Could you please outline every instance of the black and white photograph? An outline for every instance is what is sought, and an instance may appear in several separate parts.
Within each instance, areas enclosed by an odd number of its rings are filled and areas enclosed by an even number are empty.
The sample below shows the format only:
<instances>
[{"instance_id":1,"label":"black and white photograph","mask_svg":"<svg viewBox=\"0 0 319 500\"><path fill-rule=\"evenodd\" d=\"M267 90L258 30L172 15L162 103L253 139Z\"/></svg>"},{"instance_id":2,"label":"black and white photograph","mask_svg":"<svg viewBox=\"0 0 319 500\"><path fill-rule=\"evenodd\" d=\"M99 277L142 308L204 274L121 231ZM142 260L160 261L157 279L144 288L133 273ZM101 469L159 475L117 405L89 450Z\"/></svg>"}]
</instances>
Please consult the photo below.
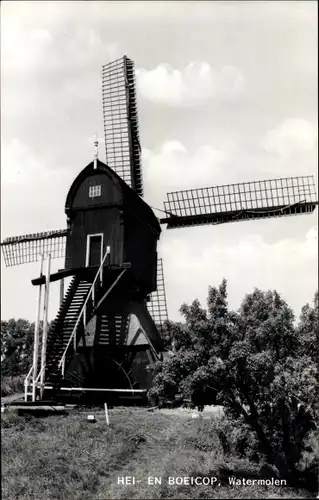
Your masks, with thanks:
<instances>
[{"instance_id":1,"label":"black and white photograph","mask_svg":"<svg viewBox=\"0 0 319 500\"><path fill-rule=\"evenodd\" d=\"M318 280L318 3L313 0L90 0L2 0L1 7L1 492L3 500L223 499L319 498L319 309Z\"/></svg>"}]
</instances>

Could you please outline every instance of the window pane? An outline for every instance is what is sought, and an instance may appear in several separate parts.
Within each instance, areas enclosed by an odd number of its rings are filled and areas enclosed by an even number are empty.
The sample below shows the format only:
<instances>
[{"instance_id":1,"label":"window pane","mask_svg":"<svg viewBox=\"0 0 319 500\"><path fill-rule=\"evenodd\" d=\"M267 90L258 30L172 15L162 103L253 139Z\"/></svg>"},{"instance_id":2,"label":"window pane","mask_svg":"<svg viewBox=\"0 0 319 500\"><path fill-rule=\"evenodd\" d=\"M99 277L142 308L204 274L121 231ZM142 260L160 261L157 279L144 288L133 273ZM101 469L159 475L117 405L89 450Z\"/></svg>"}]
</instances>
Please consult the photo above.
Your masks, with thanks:
<instances>
[{"instance_id":1,"label":"window pane","mask_svg":"<svg viewBox=\"0 0 319 500\"><path fill-rule=\"evenodd\" d=\"M89 189L89 197L92 197L90 198L101 196L101 185L98 185L94 186L90 186Z\"/></svg>"}]
</instances>

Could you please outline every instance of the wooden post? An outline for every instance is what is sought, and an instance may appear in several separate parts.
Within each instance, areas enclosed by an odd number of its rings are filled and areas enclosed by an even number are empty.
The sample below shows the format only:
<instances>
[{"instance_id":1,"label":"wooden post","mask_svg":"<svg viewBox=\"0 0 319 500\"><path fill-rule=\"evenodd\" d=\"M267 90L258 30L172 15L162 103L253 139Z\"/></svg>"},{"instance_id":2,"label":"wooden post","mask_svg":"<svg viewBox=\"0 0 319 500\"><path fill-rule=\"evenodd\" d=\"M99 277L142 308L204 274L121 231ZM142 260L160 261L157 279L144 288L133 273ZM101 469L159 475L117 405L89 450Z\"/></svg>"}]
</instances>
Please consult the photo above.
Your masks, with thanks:
<instances>
[{"instance_id":1,"label":"wooden post","mask_svg":"<svg viewBox=\"0 0 319 500\"><path fill-rule=\"evenodd\" d=\"M38 373L38 361L39 339L39 335L40 319L41 313L42 291L42 284L39 287L39 295L37 309L37 313L35 326L34 339L33 365L33 373L32 396L33 403L36 399L36 387L35 383ZM44 257L41 253L40 276L41 278L43 274L43 265Z\"/></svg>"},{"instance_id":2,"label":"wooden post","mask_svg":"<svg viewBox=\"0 0 319 500\"><path fill-rule=\"evenodd\" d=\"M60 282L60 305L61 307L64 297L64 278L62 278Z\"/></svg>"},{"instance_id":3,"label":"wooden post","mask_svg":"<svg viewBox=\"0 0 319 500\"><path fill-rule=\"evenodd\" d=\"M104 403L105 413L106 421L106 423L109 427L109 418L107 404L108 403Z\"/></svg>"},{"instance_id":4,"label":"wooden post","mask_svg":"<svg viewBox=\"0 0 319 500\"><path fill-rule=\"evenodd\" d=\"M48 319L48 312L49 296L50 276L51 260L51 256L49 253L48 257L48 261L46 279L45 287L44 302L43 326L42 342L41 363L41 370L42 370L40 379L41 389L41 400L43 395L45 374L46 354L47 339Z\"/></svg>"}]
</instances>

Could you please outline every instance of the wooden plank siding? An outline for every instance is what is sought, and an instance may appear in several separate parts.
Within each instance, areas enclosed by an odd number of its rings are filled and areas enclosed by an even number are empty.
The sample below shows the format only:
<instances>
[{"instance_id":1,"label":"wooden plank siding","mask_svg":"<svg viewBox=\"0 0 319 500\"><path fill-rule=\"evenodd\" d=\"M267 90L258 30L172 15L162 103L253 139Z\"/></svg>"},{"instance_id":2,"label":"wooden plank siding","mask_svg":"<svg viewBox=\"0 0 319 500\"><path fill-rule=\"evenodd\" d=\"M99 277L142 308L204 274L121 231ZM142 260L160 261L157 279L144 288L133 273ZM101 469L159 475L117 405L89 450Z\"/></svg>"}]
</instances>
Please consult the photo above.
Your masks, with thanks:
<instances>
[{"instance_id":1,"label":"wooden plank siding","mask_svg":"<svg viewBox=\"0 0 319 500\"><path fill-rule=\"evenodd\" d=\"M110 261L108 258L106 264L121 265L125 262L131 262L130 274L136 285L147 295L156 289L157 250L157 242L161 231L159 223L152 210L119 176L102 162L98 161L97 169L93 169L93 162L83 169L73 183L69 191L66 202L65 211L68 217L69 232L67 236L65 269L82 267L86 266L87 244L88 235L103 234L103 256L107 246L111 247ZM98 196L89 197L89 189L94 186L100 186Z\"/></svg>"},{"instance_id":2,"label":"wooden plank siding","mask_svg":"<svg viewBox=\"0 0 319 500\"><path fill-rule=\"evenodd\" d=\"M111 204L117 204L121 202L123 197L121 188L119 184L115 182L111 175L107 172L96 172L93 170L81 183L78 188L72 204L72 209L77 209L96 206L104 203ZM101 195L96 197L90 198L88 194L90 186L97 186L101 186Z\"/></svg>"},{"instance_id":3,"label":"wooden plank siding","mask_svg":"<svg viewBox=\"0 0 319 500\"><path fill-rule=\"evenodd\" d=\"M123 262L123 235L124 229L120 219L120 209L117 207L110 208L101 208L94 210L81 210L76 212L71 225L71 229L67 237L66 252L66 267L67 269L85 266L86 262L87 242L87 235L103 233L103 256L107 246L111 247L110 264L121 265Z\"/></svg>"}]
</instances>

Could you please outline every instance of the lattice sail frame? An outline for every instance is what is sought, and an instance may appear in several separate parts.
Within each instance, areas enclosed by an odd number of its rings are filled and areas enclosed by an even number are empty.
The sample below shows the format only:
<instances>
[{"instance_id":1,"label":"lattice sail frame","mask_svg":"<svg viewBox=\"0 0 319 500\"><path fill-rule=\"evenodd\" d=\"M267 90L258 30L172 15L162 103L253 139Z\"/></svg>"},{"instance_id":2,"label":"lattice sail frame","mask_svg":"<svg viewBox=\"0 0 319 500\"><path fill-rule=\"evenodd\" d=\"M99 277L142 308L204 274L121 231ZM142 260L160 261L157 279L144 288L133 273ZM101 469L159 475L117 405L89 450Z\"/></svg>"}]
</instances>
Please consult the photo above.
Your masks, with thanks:
<instances>
[{"instance_id":1,"label":"lattice sail frame","mask_svg":"<svg viewBox=\"0 0 319 500\"><path fill-rule=\"evenodd\" d=\"M46 255L50 254L52 259L65 257L66 241L67 229L60 229L44 232L24 235L5 238L1 245L2 250L6 267L24 264L38 261L42 253Z\"/></svg>"},{"instance_id":2,"label":"lattice sail frame","mask_svg":"<svg viewBox=\"0 0 319 500\"><path fill-rule=\"evenodd\" d=\"M155 324L160 332L161 334L164 322L168 320L168 316L166 296L165 287L163 267L163 263L161 257L157 261L157 290L153 292L150 296L150 300L147 304L148 310L152 317Z\"/></svg>"},{"instance_id":3,"label":"lattice sail frame","mask_svg":"<svg viewBox=\"0 0 319 500\"><path fill-rule=\"evenodd\" d=\"M290 215L295 215L313 212L318 202L316 196L314 176L301 176L243 183L218 186L207 188L178 191L167 194L167 199L164 203L164 209L171 217L161 219L161 223L166 223L168 229L203 224L217 224L236 221Z\"/></svg>"},{"instance_id":4,"label":"lattice sail frame","mask_svg":"<svg viewBox=\"0 0 319 500\"><path fill-rule=\"evenodd\" d=\"M138 117L136 98L134 67L133 62L125 56L124 57L103 66L102 69L102 90L103 112L104 127L106 154L106 163L110 167L133 189L141 196L143 195L143 187L141 165L141 150L139 138Z\"/></svg>"}]
</instances>

